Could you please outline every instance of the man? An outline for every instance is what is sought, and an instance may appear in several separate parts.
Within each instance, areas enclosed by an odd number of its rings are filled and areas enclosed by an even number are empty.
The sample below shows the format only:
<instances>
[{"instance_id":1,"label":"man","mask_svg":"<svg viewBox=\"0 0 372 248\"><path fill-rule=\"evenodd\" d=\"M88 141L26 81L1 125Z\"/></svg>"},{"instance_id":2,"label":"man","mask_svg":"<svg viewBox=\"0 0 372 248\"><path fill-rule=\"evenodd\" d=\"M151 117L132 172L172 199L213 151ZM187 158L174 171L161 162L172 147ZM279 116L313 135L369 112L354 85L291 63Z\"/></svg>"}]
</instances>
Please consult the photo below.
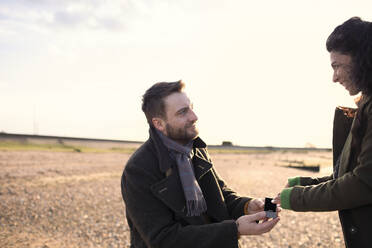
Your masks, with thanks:
<instances>
[{"instance_id":1,"label":"man","mask_svg":"<svg viewBox=\"0 0 372 248\"><path fill-rule=\"evenodd\" d=\"M150 137L129 159L123 173L121 184L123 198L126 205L126 214L131 236L131 247L163 247L180 248L185 247L204 248L221 247L228 248L238 247L238 239L240 235L251 235L260 234L270 231L279 220L279 218L268 220L263 209L263 200L240 197L226 186L216 173L206 148L206 144L199 138L196 123L198 119L193 110L193 106L183 89L185 84L181 81L169 83L164 82L155 84L144 94L142 107L150 127ZM263 220L260 224L256 222Z\"/></svg>"}]
</instances>

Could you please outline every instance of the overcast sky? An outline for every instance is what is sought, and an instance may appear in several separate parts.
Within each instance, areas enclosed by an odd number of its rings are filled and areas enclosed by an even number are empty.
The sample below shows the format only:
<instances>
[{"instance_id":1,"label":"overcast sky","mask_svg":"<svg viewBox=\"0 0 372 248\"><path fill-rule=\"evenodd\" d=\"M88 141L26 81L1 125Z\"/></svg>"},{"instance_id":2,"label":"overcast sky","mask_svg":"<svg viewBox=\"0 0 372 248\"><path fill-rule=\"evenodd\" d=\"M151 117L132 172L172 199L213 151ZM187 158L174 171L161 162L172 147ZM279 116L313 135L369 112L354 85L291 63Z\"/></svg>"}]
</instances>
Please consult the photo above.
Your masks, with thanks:
<instances>
[{"instance_id":1,"label":"overcast sky","mask_svg":"<svg viewBox=\"0 0 372 248\"><path fill-rule=\"evenodd\" d=\"M353 100L341 86L333 83L329 55L325 48L325 41L335 27L355 15L371 22L372 1L286 1L208 0L204 1L188 0L109 0L65 0L61 1L35 0L0 0L0 132L132 140L145 141L148 136L148 127L141 109L141 96L154 82L184 80L188 94L192 101L199 120L200 135L209 144L219 144L227 139L237 145L302 147L311 144L318 147L331 147L333 114L336 105L354 106Z\"/></svg>"}]
</instances>

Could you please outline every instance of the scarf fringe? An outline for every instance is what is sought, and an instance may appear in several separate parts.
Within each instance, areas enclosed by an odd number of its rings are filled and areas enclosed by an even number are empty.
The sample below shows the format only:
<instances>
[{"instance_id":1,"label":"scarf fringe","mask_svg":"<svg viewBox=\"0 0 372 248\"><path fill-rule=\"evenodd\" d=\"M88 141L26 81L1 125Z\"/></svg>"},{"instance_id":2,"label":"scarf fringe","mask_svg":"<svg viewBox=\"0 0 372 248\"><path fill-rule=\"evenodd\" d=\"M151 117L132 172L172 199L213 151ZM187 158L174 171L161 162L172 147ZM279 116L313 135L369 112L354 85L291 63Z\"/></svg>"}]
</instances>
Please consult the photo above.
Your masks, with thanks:
<instances>
[{"instance_id":1,"label":"scarf fringe","mask_svg":"<svg viewBox=\"0 0 372 248\"><path fill-rule=\"evenodd\" d=\"M207 206L204 197L203 199L198 201L199 200L188 200L187 203L187 216L199 216L207 210Z\"/></svg>"}]
</instances>

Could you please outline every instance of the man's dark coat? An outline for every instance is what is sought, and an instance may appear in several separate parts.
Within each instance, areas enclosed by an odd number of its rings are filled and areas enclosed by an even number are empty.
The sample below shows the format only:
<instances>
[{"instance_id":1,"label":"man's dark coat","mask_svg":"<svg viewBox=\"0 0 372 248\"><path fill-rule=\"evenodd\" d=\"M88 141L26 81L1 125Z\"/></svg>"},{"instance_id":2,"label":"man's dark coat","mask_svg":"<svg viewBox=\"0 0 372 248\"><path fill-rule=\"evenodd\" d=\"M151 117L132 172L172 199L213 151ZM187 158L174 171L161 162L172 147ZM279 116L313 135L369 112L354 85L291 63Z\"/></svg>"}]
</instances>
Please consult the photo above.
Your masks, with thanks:
<instances>
[{"instance_id":1,"label":"man's dark coat","mask_svg":"<svg viewBox=\"0 0 372 248\"><path fill-rule=\"evenodd\" d=\"M126 208L126 214L131 236L131 247L142 248L146 247L193 248L215 248L219 247L229 248L238 247L237 227L234 220L244 214L244 206L250 198L236 196L235 192L227 188L225 184L219 177L214 169L208 154L205 143L198 137L194 142L194 153L193 162L195 175L207 203L207 210L206 215L194 217L186 217L186 203L177 167L175 161L171 159L167 150L154 130L150 127L150 137L129 159L124 170L121 183L122 193Z\"/></svg>"}]
</instances>

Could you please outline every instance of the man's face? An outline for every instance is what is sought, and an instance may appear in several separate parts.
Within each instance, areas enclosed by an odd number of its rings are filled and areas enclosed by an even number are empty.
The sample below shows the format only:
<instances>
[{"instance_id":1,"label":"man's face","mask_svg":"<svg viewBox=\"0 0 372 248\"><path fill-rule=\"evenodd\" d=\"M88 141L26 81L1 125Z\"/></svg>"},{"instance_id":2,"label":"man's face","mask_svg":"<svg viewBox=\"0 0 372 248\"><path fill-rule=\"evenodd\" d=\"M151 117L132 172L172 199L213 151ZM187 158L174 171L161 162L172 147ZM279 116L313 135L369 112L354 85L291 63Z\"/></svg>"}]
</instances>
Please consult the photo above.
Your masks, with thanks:
<instances>
[{"instance_id":1,"label":"man's face","mask_svg":"<svg viewBox=\"0 0 372 248\"><path fill-rule=\"evenodd\" d=\"M176 93L171 94L164 99L165 104L165 108L166 120L163 120L164 130L161 131L168 137L174 140L179 143L184 145L197 137L199 132L196 126L196 122L198 118L193 110L193 106L190 100L184 92Z\"/></svg>"},{"instance_id":2,"label":"man's face","mask_svg":"<svg viewBox=\"0 0 372 248\"><path fill-rule=\"evenodd\" d=\"M356 85L352 82L351 77L352 60L351 56L332 51L330 54L331 61L331 65L334 71L333 78L333 82L338 82L343 86L344 86L351 96L358 94L360 91Z\"/></svg>"}]
</instances>

